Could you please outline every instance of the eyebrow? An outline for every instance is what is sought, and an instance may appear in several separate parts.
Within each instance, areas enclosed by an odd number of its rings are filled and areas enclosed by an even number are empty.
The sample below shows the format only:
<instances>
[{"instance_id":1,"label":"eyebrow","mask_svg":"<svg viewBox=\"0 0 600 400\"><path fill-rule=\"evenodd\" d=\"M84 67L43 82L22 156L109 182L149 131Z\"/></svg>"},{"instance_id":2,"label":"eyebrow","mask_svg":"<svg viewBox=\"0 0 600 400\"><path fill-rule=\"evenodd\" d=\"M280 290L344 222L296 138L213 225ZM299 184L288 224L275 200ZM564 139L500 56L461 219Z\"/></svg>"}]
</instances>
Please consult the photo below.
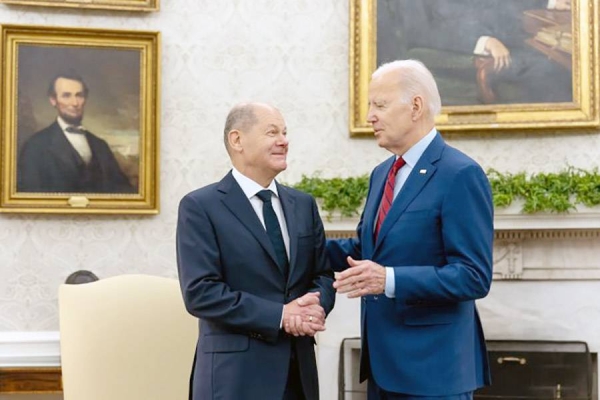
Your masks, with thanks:
<instances>
[{"instance_id":1,"label":"eyebrow","mask_svg":"<svg viewBox=\"0 0 600 400\"><path fill-rule=\"evenodd\" d=\"M274 124L268 124L267 126L267 130L273 129L278 130L280 130L278 126ZM284 126L283 131L286 131L286 129Z\"/></svg>"}]
</instances>

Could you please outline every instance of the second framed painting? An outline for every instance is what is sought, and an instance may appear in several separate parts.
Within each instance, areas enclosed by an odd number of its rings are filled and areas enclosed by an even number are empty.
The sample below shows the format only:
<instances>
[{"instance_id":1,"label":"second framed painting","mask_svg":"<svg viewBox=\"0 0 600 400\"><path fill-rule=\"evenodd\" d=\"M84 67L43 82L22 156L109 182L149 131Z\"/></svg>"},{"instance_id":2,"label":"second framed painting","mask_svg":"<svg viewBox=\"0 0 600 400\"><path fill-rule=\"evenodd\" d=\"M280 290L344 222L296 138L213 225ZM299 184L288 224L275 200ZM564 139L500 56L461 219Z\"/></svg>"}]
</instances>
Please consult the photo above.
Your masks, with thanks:
<instances>
[{"instance_id":1,"label":"second framed painting","mask_svg":"<svg viewBox=\"0 0 600 400\"><path fill-rule=\"evenodd\" d=\"M45 6L56 7L79 8L84 8L127 11L159 11L159 0L0 0L1 3L20 5Z\"/></svg>"},{"instance_id":2,"label":"second framed painting","mask_svg":"<svg viewBox=\"0 0 600 400\"><path fill-rule=\"evenodd\" d=\"M350 59L350 135L368 135L373 132L367 121L368 86L371 74L378 66L396 59L417 59L423 62L435 76L442 99L442 113L436 119L436 125L442 132L457 131L501 131L535 129L593 128L600 125L599 100L598 0L504 0L482 1L460 0L351 0Z\"/></svg>"},{"instance_id":3,"label":"second framed painting","mask_svg":"<svg viewBox=\"0 0 600 400\"><path fill-rule=\"evenodd\" d=\"M159 179L158 166L159 74L159 34L155 32L127 31L8 25L1 26L1 87L0 110L2 117L0 141L0 212L103 214L154 214L158 212Z\"/></svg>"}]
</instances>

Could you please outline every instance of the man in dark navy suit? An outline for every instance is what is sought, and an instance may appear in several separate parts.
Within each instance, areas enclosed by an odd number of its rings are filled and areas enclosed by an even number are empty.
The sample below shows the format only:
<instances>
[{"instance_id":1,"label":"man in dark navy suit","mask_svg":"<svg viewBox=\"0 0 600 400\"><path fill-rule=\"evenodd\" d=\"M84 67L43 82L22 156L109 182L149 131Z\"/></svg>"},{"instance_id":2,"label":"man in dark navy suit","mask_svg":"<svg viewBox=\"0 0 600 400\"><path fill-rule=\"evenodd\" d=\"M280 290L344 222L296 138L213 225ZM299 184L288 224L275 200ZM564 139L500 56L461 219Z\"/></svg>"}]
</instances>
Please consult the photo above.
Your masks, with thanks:
<instances>
[{"instance_id":1,"label":"man in dark navy suit","mask_svg":"<svg viewBox=\"0 0 600 400\"><path fill-rule=\"evenodd\" d=\"M278 110L266 104L250 103L235 106L228 115L224 132L225 145L234 167L221 181L191 192L180 201L177 229L177 256L179 276L185 305L190 313L199 318L199 336L192 378L190 398L194 400L224 399L249 400L314 400L319 398L314 335L324 329L325 317L334 305L333 273L326 262L324 230L314 199L308 195L277 183L274 178L287 167L288 138L285 121Z\"/></svg>"},{"instance_id":2,"label":"man in dark navy suit","mask_svg":"<svg viewBox=\"0 0 600 400\"><path fill-rule=\"evenodd\" d=\"M128 179L121 170L112 151L105 141L88 131L81 125L88 93L88 89L81 77L72 71L58 75L51 81L48 92L50 104L56 109L58 115L56 121L44 129L36 133L25 142L18 156L17 179L17 192L106 193L130 193L135 191Z\"/></svg>"}]
</instances>

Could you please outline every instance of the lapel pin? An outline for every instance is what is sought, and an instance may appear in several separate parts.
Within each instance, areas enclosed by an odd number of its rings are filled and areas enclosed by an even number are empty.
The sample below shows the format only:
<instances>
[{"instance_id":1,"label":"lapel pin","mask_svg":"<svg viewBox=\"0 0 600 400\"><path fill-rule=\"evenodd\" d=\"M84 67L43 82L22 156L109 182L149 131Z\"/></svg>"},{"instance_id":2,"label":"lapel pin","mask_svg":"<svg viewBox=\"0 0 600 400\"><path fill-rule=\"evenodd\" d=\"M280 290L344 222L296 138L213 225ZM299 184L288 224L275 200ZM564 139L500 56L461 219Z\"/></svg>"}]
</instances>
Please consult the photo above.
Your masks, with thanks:
<instances>
[{"instance_id":1,"label":"lapel pin","mask_svg":"<svg viewBox=\"0 0 600 400\"><path fill-rule=\"evenodd\" d=\"M427 170L426 169L422 169L418 172L421 174L426 174L427 172Z\"/></svg>"}]
</instances>

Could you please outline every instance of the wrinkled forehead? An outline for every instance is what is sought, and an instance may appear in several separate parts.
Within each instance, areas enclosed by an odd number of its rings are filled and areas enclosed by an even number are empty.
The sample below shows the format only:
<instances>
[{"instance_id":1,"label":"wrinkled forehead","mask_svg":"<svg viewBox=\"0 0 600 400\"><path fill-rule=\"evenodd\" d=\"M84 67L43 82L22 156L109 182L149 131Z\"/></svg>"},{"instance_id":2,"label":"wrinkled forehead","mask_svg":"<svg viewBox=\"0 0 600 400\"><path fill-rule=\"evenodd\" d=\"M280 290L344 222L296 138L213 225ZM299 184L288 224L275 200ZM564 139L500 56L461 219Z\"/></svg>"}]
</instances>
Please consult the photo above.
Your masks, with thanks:
<instances>
[{"instance_id":1,"label":"wrinkled forehead","mask_svg":"<svg viewBox=\"0 0 600 400\"><path fill-rule=\"evenodd\" d=\"M255 114L258 120L260 125L265 128L275 128L281 130L286 130L286 125L285 120L281 112L277 109L273 107L264 105L258 105L255 110Z\"/></svg>"},{"instance_id":2,"label":"wrinkled forehead","mask_svg":"<svg viewBox=\"0 0 600 400\"><path fill-rule=\"evenodd\" d=\"M400 75L397 73L394 74L387 71L386 73L375 75L372 79L369 85L368 95L370 99L378 97L396 96L402 92L402 84Z\"/></svg>"},{"instance_id":3,"label":"wrinkled forehead","mask_svg":"<svg viewBox=\"0 0 600 400\"><path fill-rule=\"evenodd\" d=\"M76 80L65 78L60 77L55 81L54 88L57 93L67 92L71 92L75 93L84 91L83 84Z\"/></svg>"}]
</instances>

